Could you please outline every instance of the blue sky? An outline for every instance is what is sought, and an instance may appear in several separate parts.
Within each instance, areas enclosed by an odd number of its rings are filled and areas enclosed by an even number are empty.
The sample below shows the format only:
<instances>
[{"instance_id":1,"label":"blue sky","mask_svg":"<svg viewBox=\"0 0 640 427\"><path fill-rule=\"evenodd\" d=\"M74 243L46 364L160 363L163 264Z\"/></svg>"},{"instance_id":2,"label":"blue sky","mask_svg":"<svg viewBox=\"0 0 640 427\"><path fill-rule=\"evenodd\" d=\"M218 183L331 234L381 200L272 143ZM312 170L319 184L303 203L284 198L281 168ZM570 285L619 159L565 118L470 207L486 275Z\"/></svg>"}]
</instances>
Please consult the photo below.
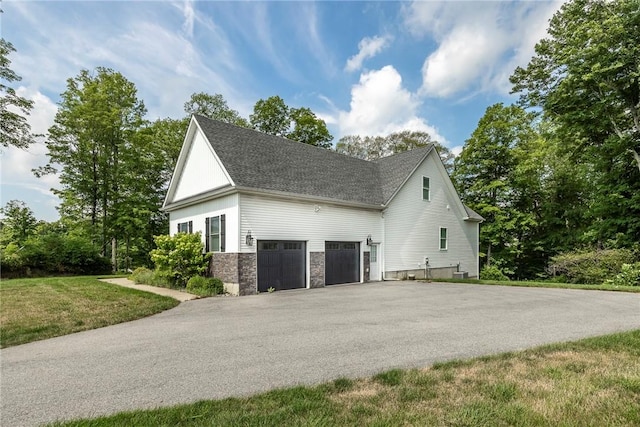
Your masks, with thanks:
<instances>
[{"instance_id":1,"label":"blue sky","mask_svg":"<svg viewBox=\"0 0 640 427\"><path fill-rule=\"evenodd\" d=\"M87 1L3 1L0 34L15 45L11 68L24 78L14 86L20 94L36 102L29 120L35 132L44 133L52 125L60 95L65 90L67 81L82 70L103 66L113 68L134 83L148 110L148 119L183 116L183 104L193 92L222 93L229 105L247 118L256 100L279 94L290 107L309 107L326 122L336 141L347 134L382 135L406 129L425 131L458 153L487 107L497 102L513 103L508 78L517 65L527 65L536 42L546 34L548 20L560 6L560 2L528 1L311 2L125 1L99 2ZM0 205L12 199L25 200L40 220L56 220L58 199L48 190L59 185L55 176L36 179L30 170L47 163L46 149L41 142L24 151L9 148L2 153Z\"/></svg>"}]
</instances>

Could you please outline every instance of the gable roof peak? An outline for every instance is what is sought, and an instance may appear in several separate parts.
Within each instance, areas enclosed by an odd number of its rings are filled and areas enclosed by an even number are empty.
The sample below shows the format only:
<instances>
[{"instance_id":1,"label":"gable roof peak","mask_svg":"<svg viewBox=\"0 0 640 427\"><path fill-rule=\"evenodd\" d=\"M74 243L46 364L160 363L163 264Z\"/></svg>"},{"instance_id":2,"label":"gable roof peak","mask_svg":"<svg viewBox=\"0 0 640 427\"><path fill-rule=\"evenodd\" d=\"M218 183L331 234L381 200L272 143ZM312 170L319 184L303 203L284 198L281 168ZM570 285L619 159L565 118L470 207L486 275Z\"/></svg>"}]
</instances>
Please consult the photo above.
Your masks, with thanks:
<instances>
[{"instance_id":1,"label":"gable roof peak","mask_svg":"<svg viewBox=\"0 0 640 427\"><path fill-rule=\"evenodd\" d=\"M375 207L383 207L433 148L432 144L419 148L372 161L365 160L326 149L208 118L201 115L193 115L194 119L225 168L237 188L267 192L282 193Z\"/></svg>"}]
</instances>

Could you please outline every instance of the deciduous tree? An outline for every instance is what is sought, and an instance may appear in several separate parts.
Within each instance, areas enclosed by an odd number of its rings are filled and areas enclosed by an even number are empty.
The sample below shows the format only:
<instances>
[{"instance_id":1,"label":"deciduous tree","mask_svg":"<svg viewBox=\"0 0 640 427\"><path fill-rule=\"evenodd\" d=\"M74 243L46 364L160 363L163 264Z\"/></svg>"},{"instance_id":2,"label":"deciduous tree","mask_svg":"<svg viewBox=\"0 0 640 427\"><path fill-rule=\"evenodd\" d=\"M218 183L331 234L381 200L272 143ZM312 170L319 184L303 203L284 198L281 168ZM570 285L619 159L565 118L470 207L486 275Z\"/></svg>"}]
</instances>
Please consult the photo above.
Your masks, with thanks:
<instances>
[{"instance_id":1,"label":"deciduous tree","mask_svg":"<svg viewBox=\"0 0 640 427\"><path fill-rule=\"evenodd\" d=\"M11 146L24 149L34 142L34 137L31 132L31 128L26 118L33 107L33 102L16 94L16 90L9 85L14 82L21 80L21 77L14 72L10 67L11 62L9 56L15 49L12 44L3 38L0 38L0 78L2 82L0 86L0 146L5 148Z\"/></svg>"},{"instance_id":2,"label":"deciduous tree","mask_svg":"<svg viewBox=\"0 0 640 427\"><path fill-rule=\"evenodd\" d=\"M505 106L501 104L495 104L487 109L470 138L466 142L462 152L455 162L454 181L463 198L464 202L486 219L481 228L480 243L481 249L485 251L487 266L494 256L506 260L514 267L513 272L522 277L522 270L526 265L525 256L531 247L537 246L537 229L540 216L541 195L540 182L543 152L540 146L542 142L534 127L534 115L516 106Z\"/></svg>"},{"instance_id":3,"label":"deciduous tree","mask_svg":"<svg viewBox=\"0 0 640 427\"><path fill-rule=\"evenodd\" d=\"M55 121L51 128L46 142L50 163L37 173L58 172L62 189L55 191L62 200L60 215L80 221L88 220L103 253L111 252L115 267L117 240L123 236L122 219L141 198L136 193L134 184L140 181L136 166L138 162L143 163L148 151L138 134L144 123L145 108L143 102L138 99L135 85L118 72L104 68L97 68L94 73L83 69L79 75L67 80L67 89L62 95Z\"/></svg>"},{"instance_id":4,"label":"deciduous tree","mask_svg":"<svg viewBox=\"0 0 640 427\"><path fill-rule=\"evenodd\" d=\"M336 151L340 153L367 160L373 160L432 144L435 146L449 174L453 173L453 162L455 157L449 149L437 141L433 140L430 134L426 132L405 130L406 131L397 132L384 136L370 136L348 135L341 138L336 145Z\"/></svg>"},{"instance_id":5,"label":"deciduous tree","mask_svg":"<svg viewBox=\"0 0 640 427\"><path fill-rule=\"evenodd\" d=\"M599 242L624 235L628 246L640 240L640 3L636 0L570 0L564 4L551 20L548 31L549 36L538 43L535 48L536 54L525 68L517 68L511 78L514 92L520 93L520 104L527 107L541 107L546 120L552 122L565 137L564 144L570 146L573 162L592 166L591 182L596 191L589 210L592 236Z\"/></svg>"},{"instance_id":6,"label":"deciduous tree","mask_svg":"<svg viewBox=\"0 0 640 427\"><path fill-rule=\"evenodd\" d=\"M190 100L184 104L184 110L189 116L193 114L199 114L213 119L243 127L249 127L249 123L235 110L231 109L222 95L218 94L211 95L204 92L200 92L192 94Z\"/></svg>"},{"instance_id":7,"label":"deciduous tree","mask_svg":"<svg viewBox=\"0 0 640 427\"><path fill-rule=\"evenodd\" d=\"M15 200L10 200L4 207L0 208L0 215L2 215L0 222L0 243L3 247L10 243L14 243L20 245L36 232L37 221L32 211L23 201Z\"/></svg>"},{"instance_id":8,"label":"deciduous tree","mask_svg":"<svg viewBox=\"0 0 640 427\"><path fill-rule=\"evenodd\" d=\"M250 115L250 122L252 127L257 130L273 135L286 137L292 140L324 148L331 148L331 142L333 137L329 132L324 121L318 117L308 108L303 107L299 108L291 108L287 106L282 98L278 96L273 96L264 100L262 99L256 102L253 114Z\"/></svg>"},{"instance_id":9,"label":"deciduous tree","mask_svg":"<svg viewBox=\"0 0 640 427\"><path fill-rule=\"evenodd\" d=\"M290 110L281 97L277 96L271 96L265 100L261 99L256 102L253 113L250 116L250 124L255 129L268 134L279 136L286 136L289 132L291 125Z\"/></svg>"}]
</instances>

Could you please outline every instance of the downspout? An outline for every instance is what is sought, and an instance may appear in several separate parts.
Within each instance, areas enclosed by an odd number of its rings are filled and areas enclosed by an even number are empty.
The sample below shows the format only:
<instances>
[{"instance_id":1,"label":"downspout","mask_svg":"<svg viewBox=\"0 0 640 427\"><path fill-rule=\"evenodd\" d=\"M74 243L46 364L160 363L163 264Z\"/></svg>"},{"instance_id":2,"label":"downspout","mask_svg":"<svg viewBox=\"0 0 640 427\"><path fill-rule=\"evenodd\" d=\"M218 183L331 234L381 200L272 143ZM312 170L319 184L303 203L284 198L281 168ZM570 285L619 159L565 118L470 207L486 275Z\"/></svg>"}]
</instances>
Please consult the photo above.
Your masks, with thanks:
<instances>
[{"instance_id":1,"label":"downspout","mask_svg":"<svg viewBox=\"0 0 640 427\"><path fill-rule=\"evenodd\" d=\"M386 223L384 214L385 210L381 211L382 229L382 240L378 247L379 257L381 261L379 266L380 270L380 277L382 281L386 281L385 273L386 269L386 265L385 252L384 248L386 243Z\"/></svg>"}]
</instances>

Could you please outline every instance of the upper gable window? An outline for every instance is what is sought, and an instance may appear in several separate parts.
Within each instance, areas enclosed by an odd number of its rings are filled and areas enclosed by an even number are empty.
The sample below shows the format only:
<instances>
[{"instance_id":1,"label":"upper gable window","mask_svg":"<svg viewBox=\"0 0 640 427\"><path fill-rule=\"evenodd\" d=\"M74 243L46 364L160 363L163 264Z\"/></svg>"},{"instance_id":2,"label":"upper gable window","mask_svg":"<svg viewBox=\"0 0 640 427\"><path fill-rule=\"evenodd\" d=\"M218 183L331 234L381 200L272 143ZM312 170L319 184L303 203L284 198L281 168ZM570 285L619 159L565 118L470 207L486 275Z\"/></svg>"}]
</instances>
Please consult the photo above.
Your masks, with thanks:
<instances>
[{"instance_id":1,"label":"upper gable window","mask_svg":"<svg viewBox=\"0 0 640 427\"><path fill-rule=\"evenodd\" d=\"M424 177L423 175L422 180L422 199L425 200L430 201L430 178L428 177Z\"/></svg>"}]
</instances>

